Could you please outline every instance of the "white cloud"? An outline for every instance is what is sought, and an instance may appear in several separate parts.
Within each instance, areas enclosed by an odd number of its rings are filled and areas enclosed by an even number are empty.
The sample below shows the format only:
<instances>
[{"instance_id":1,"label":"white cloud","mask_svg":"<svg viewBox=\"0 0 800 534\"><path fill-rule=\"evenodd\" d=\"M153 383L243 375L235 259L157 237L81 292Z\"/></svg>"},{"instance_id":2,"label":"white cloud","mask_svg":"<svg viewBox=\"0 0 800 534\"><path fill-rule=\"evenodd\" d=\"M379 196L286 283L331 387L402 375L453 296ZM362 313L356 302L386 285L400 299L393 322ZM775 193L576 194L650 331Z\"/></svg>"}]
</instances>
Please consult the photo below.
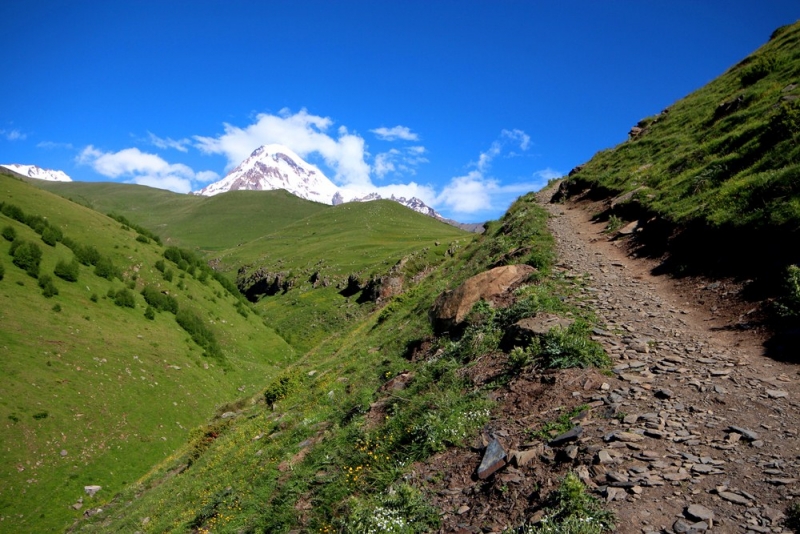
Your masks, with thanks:
<instances>
[{"instance_id":1,"label":"white cloud","mask_svg":"<svg viewBox=\"0 0 800 534\"><path fill-rule=\"evenodd\" d=\"M191 140L186 138L178 140L174 140L170 138L163 139L148 131L148 141L155 146L162 149L172 148L184 153L188 152L188 147L191 146Z\"/></svg>"},{"instance_id":2,"label":"white cloud","mask_svg":"<svg viewBox=\"0 0 800 534\"><path fill-rule=\"evenodd\" d=\"M419 136L410 130L410 128L399 125L391 128L381 127L369 131L376 135L379 139L387 141L401 140L410 141L415 141L419 140Z\"/></svg>"},{"instance_id":3,"label":"white cloud","mask_svg":"<svg viewBox=\"0 0 800 534\"><path fill-rule=\"evenodd\" d=\"M516 147L524 151L530 147L530 136L521 130L502 130L499 138L493 142L487 150L479 154L478 160L472 164L475 168L463 176L454 177L442 190L436 198L435 204L446 207L456 214L469 215L495 210L510 203L519 195L539 189L552 177L560 174L549 168L534 173L535 180L502 185L499 180L489 175L492 161L499 156Z\"/></svg>"},{"instance_id":4,"label":"white cloud","mask_svg":"<svg viewBox=\"0 0 800 534\"><path fill-rule=\"evenodd\" d=\"M288 147L304 159L313 154L318 154L335 173L333 180L341 185L367 186L371 185L369 164L365 161L366 151L364 139L356 134L349 133L345 127L339 127L335 138L326 131L334 124L330 118L309 114L305 109L293 114L284 108L278 115L258 114L254 123L244 128L225 123L223 135L215 137L195 136L195 146L204 153L224 155L228 161L228 169L239 164L261 145L278 143Z\"/></svg>"},{"instance_id":5,"label":"white cloud","mask_svg":"<svg viewBox=\"0 0 800 534\"><path fill-rule=\"evenodd\" d=\"M546 185L546 182L552 179L556 179L561 177L565 174L554 169L548 167L544 169L534 172L533 175L536 178L543 181L543 185Z\"/></svg>"},{"instance_id":6,"label":"white cloud","mask_svg":"<svg viewBox=\"0 0 800 534\"><path fill-rule=\"evenodd\" d=\"M58 148L72 150L74 146L70 143L64 143L48 141L44 141L37 144L37 148L52 149L60 149Z\"/></svg>"},{"instance_id":7,"label":"white cloud","mask_svg":"<svg viewBox=\"0 0 800 534\"><path fill-rule=\"evenodd\" d=\"M218 178L217 174L211 171L202 171L196 174L189 166L182 164L170 164L158 155L141 152L138 148L129 148L114 152L103 152L90 145L81 152L77 158L77 163L88 165L101 175L114 179L122 178L127 182L150 186L186 194L192 190L194 182L205 182Z\"/></svg>"},{"instance_id":8,"label":"white cloud","mask_svg":"<svg viewBox=\"0 0 800 534\"><path fill-rule=\"evenodd\" d=\"M0 135L4 137L6 140L10 141L25 140L28 135L16 129L12 130L0 130Z\"/></svg>"},{"instance_id":9,"label":"white cloud","mask_svg":"<svg viewBox=\"0 0 800 534\"><path fill-rule=\"evenodd\" d=\"M413 146L400 149L393 148L386 152L380 153L375 156L373 167L374 174L380 179L390 173L415 175L417 166L423 163L427 163L428 159L422 155L426 153L426 148L420 146Z\"/></svg>"}]
</instances>

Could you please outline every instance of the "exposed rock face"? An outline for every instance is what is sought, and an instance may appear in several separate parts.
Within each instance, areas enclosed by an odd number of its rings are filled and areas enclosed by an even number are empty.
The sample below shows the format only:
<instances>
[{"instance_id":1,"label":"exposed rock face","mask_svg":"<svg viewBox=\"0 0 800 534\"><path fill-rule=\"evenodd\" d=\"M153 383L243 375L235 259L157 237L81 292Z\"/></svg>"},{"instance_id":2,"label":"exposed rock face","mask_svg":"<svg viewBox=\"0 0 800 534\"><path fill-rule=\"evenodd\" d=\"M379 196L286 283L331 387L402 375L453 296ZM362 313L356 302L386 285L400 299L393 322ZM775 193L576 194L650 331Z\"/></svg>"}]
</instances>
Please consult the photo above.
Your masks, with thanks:
<instances>
[{"instance_id":1,"label":"exposed rock face","mask_svg":"<svg viewBox=\"0 0 800 534\"><path fill-rule=\"evenodd\" d=\"M527 265L508 265L491 269L470 278L453 291L446 291L438 297L431 311L430 315L435 327L441 330L445 330L462 322L476 303L482 299L493 303L511 289L527 279L537 270Z\"/></svg>"}]
</instances>

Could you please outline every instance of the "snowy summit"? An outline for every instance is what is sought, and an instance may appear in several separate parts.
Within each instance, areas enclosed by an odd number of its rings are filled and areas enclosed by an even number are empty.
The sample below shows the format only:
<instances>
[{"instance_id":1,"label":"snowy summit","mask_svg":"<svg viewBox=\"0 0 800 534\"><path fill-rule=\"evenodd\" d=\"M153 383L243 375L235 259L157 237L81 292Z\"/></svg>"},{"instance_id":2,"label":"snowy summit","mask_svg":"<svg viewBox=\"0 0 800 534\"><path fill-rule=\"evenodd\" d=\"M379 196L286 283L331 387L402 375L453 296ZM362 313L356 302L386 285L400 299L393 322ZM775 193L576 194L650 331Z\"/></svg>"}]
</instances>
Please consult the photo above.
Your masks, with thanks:
<instances>
[{"instance_id":1,"label":"snowy summit","mask_svg":"<svg viewBox=\"0 0 800 534\"><path fill-rule=\"evenodd\" d=\"M270 190L283 189L301 198L331 205L335 205L347 202L362 202L385 199L377 191L360 197L346 198L343 192L315 166L307 162L287 147L279 144L269 144L259 148L221 180L211 184L195 193L199 195L210 196L233 190ZM436 218L443 219L438 213L415 196L409 199L392 195L388 200L392 200L420 213Z\"/></svg>"},{"instance_id":2,"label":"snowy summit","mask_svg":"<svg viewBox=\"0 0 800 534\"><path fill-rule=\"evenodd\" d=\"M18 174L31 178L50 181L69 182L73 180L63 171L46 169L33 165L9 164L2 164L0 167L10 170Z\"/></svg>"}]
</instances>

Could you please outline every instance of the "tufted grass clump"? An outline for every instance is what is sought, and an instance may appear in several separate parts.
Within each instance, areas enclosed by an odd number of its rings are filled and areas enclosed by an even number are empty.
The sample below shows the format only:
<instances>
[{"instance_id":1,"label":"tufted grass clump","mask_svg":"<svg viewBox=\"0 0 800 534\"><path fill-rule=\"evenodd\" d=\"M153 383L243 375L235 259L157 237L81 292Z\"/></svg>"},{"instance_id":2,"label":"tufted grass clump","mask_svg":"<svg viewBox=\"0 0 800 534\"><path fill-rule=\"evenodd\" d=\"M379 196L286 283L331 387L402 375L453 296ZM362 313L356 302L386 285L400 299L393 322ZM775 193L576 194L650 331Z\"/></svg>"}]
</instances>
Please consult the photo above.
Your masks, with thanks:
<instances>
[{"instance_id":1,"label":"tufted grass clump","mask_svg":"<svg viewBox=\"0 0 800 534\"><path fill-rule=\"evenodd\" d=\"M614 516L612 512L603 508L599 500L588 494L584 485L574 473L570 472L564 478L559 488L548 497L546 507L549 513L538 524L525 527L523 531L526 534L600 534L610 531L614 524Z\"/></svg>"}]
</instances>

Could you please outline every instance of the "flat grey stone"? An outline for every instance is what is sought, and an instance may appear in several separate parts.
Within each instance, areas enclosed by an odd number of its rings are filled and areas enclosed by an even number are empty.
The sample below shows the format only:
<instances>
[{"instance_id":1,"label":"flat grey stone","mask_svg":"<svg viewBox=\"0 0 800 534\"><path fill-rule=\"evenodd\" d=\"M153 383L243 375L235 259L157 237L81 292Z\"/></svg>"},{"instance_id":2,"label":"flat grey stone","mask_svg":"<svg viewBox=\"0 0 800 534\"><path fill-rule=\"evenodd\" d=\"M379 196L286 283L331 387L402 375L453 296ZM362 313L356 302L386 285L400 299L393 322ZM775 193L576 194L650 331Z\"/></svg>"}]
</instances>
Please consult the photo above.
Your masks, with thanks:
<instances>
[{"instance_id":1,"label":"flat grey stone","mask_svg":"<svg viewBox=\"0 0 800 534\"><path fill-rule=\"evenodd\" d=\"M577 426L570 430L556 437L548 443L552 447L558 446L579 439L583 432L583 427Z\"/></svg>"},{"instance_id":2,"label":"flat grey stone","mask_svg":"<svg viewBox=\"0 0 800 534\"><path fill-rule=\"evenodd\" d=\"M723 492L719 492L719 496L723 499L729 502L736 504L747 505L751 502L747 498L738 494L726 491L721 491Z\"/></svg>"},{"instance_id":3,"label":"flat grey stone","mask_svg":"<svg viewBox=\"0 0 800 534\"><path fill-rule=\"evenodd\" d=\"M708 508L704 506L697 504L693 504L687 507L686 512L687 516L698 521L706 521L713 520L714 516L714 512Z\"/></svg>"},{"instance_id":4,"label":"flat grey stone","mask_svg":"<svg viewBox=\"0 0 800 534\"><path fill-rule=\"evenodd\" d=\"M506 465L506 452L503 447L497 439L492 439L487 448L477 472L478 477L481 479L485 479L492 475L492 474Z\"/></svg>"},{"instance_id":5,"label":"flat grey stone","mask_svg":"<svg viewBox=\"0 0 800 534\"><path fill-rule=\"evenodd\" d=\"M748 429L742 427L734 426L729 426L728 431L737 433L746 439L750 441L754 441L759 439L758 434Z\"/></svg>"}]
</instances>

